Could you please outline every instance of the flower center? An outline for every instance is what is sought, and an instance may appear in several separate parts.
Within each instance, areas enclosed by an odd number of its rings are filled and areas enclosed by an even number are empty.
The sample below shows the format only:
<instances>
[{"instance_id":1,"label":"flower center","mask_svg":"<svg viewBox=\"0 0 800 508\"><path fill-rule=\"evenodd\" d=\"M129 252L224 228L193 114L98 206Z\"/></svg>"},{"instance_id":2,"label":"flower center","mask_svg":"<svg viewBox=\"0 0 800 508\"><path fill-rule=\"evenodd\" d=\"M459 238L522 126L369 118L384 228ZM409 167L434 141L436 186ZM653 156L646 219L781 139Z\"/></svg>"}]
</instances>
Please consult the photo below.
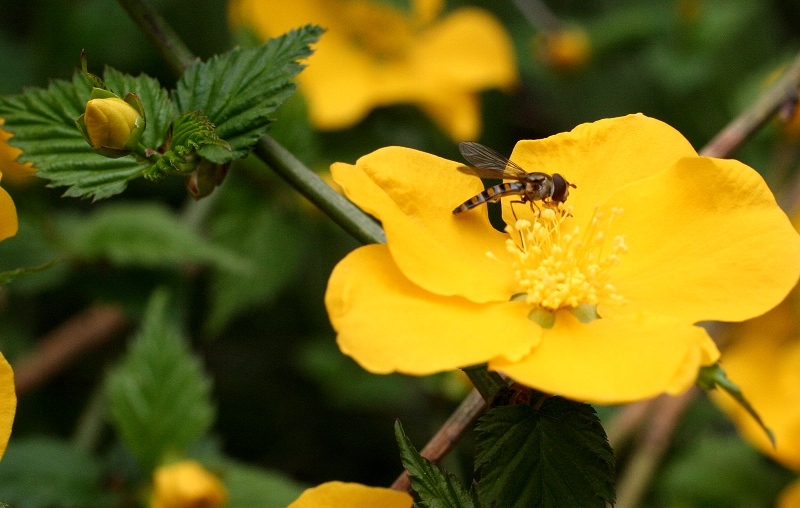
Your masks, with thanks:
<instances>
[{"instance_id":1,"label":"flower center","mask_svg":"<svg viewBox=\"0 0 800 508\"><path fill-rule=\"evenodd\" d=\"M341 14L343 23L348 27L349 37L353 44L370 54L377 60L389 60L401 58L408 50L414 38L414 32L411 20L399 10L372 1L356 0L344 4Z\"/></svg>"},{"instance_id":2,"label":"flower center","mask_svg":"<svg viewBox=\"0 0 800 508\"><path fill-rule=\"evenodd\" d=\"M615 236L609 243L606 233L615 215L621 214L623 210L615 208L608 217L596 209L588 226L583 232L578 225L567 231L562 226L570 215L545 207L535 221L519 220L505 228L511 238L506 240L506 249L512 256L512 264L521 292L513 299L523 299L538 308L548 311L592 307L601 302L624 303L624 299L609 281L609 271L620 262L620 256L627 252L624 236Z\"/></svg>"}]
</instances>

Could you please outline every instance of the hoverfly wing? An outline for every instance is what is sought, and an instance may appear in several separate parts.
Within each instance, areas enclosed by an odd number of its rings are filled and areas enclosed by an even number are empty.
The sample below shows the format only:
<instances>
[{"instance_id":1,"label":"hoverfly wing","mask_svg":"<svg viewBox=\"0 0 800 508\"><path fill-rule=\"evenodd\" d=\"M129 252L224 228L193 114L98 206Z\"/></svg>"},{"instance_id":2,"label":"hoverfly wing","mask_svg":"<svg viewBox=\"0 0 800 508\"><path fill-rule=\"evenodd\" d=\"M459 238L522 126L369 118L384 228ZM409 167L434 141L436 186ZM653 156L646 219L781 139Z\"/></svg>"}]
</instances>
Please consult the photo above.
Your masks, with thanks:
<instances>
[{"instance_id":1,"label":"hoverfly wing","mask_svg":"<svg viewBox=\"0 0 800 508\"><path fill-rule=\"evenodd\" d=\"M463 172L485 178L493 178L520 179L524 178L527 172L519 166L506 157L492 149L486 146L476 142L460 142L459 149L463 157L472 167L459 167L458 169Z\"/></svg>"}]
</instances>

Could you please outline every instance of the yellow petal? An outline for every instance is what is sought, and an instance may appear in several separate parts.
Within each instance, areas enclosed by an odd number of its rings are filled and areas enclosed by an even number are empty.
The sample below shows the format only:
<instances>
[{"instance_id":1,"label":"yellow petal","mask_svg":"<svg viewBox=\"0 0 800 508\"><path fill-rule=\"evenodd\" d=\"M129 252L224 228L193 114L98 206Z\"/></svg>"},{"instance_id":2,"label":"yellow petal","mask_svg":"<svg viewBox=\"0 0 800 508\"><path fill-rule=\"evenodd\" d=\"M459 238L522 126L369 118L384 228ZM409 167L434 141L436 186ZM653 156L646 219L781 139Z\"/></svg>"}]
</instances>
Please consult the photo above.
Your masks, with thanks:
<instances>
[{"instance_id":1,"label":"yellow petal","mask_svg":"<svg viewBox=\"0 0 800 508\"><path fill-rule=\"evenodd\" d=\"M758 173L738 161L691 157L680 160L672 169L627 186L610 199L608 205L624 208L624 213L615 218L608 232L609 237L624 235L629 251L611 271L613 284L629 303L622 307L600 306L600 314L646 310L693 322L704 320L738 321L760 315L778 304L795 284L800 274L800 238L787 217L778 207L772 194Z\"/></svg>"},{"instance_id":2,"label":"yellow petal","mask_svg":"<svg viewBox=\"0 0 800 508\"><path fill-rule=\"evenodd\" d=\"M13 370L1 353L0 356L0 459L4 455L11 432L15 414L17 401L15 391Z\"/></svg>"},{"instance_id":3,"label":"yellow petal","mask_svg":"<svg viewBox=\"0 0 800 508\"><path fill-rule=\"evenodd\" d=\"M478 178L466 175L457 170L461 164L407 148L387 147L360 158L355 166L339 163L332 165L331 170L334 180L342 186L348 198L382 222L394 260L404 275L416 284L433 293L445 296L460 295L476 302L507 301L514 293L515 283L509 262L500 262L487 256L489 252L506 261L505 235L494 230L489 222L485 205L454 216L452 209L482 190L483 186Z\"/></svg>"},{"instance_id":4,"label":"yellow petal","mask_svg":"<svg viewBox=\"0 0 800 508\"><path fill-rule=\"evenodd\" d=\"M481 121L480 102L477 93L469 92L460 93L455 90L449 90L443 89L440 97L419 101L419 107L456 141L465 141L478 139L481 129Z\"/></svg>"},{"instance_id":5,"label":"yellow petal","mask_svg":"<svg viewBox=\"0 0 800 508\"><path fill-rule=\"evenodd\" d=\"M719 390L711 392L714 401L723 408L746 438L762 451L789 467L800 470L800 340L796 335L776 334L757 328L758 323L772 327L775 321L793 320L790 303L785 303L744 327L730 345L724 349L723 366L728 376L740 389L776 437L776 446L772 447L763 430L747 412L734 400Z\"/></svg>"},{"instance_id":6,"label":"yellow petal","mask_svg":"<svg viewBox=\"0 0 800 508\"><path fill-rule=\"evenodd\" d=\"M4 189L0 188L0 240L2 240L15 235L18 229L18 219L15 206L9 194Z\"/></svg>"},{"instance_id":7,"label":"yellow petal","mask_svg":"<svg viewBox=\"0 0 800 508\"><path fill-rule=\"evenodd\" d=\"M780 494L776 504L776 508L796 508L800 507L800 480L796 480L785 488Z\"/></svg>"},{"instance_id":8,"label":"yellow petal","mask_svg":"<svg viewBox=\"0 0 800 508\"><path fill-rule=\"evenodd\" d=\"M416 60L417 71L428 79L431 84L436 83L457 92L466 91L477 91L488 88L507 88L517 82L515 54L511 40L503 26L489 12L473 7L465 7L454 11L420 35L411 57Z\"/></svg>"},{"instance_id":9,"label":"yellow petal","mask_svg":"<svg viewBox=\"0 0 800 508\"><path fill-rule=\"evenodd\" d=\"M549 174L558 173L577 186L576 190L571 188L567 204L573 207L572 214L579 224L585 224L591 217L596 206L606 202L611 195L627 184L668 169L681 157L697 155L688 141L677 131L663 122L639 114L602 120L577 126L570 132L557 134L541 140L524 140L517 143L511 158L528 171L544 172ZM504 217L511 214L504 210Z\"/></svg>"},{"instance_id":10,"label":"yellow petal","mask_svg":"<svg viewBox=\"0 0 800 508\"><path fill-rule=\"evenodd\" d=\"M227 490L219 479L207 470L198 462L191 460L186 460L160 467L153 473L153 490L150 501L150 508L185 508L192 507L217 508L225 505L228 498Z\"/></svg>"},{"instance_id":11,"label":"yellow petal","mask_svg":"<svg viewBox=\"0 0 800 508\"><path fill-rule=\"evenodd\" d=\"M355 483L346 483L333 481L305 490L299 498L289 505L287 508L411 508L413 501L412 497L407 493L386 488L370 487Z\"/></svg>"},{"instance_id":12,"label":"yellow petal","mask_svg":"<svg viewBox=\"0 0 800 508\"><path fill-rule=\"evenodd\" d=\"M491 369L502 371L518 382L543 391L577 400L606 404L629 402L655 396L662 393L678 393L693 385L700 366L712 363L719 354L704 329L654 315L633 316L623 319L599 319L586 324L580 322L567 311L559 311L554 328L544 330L541 342L527 357L516 363L503 360L492 361L489 365Z\"/></svg>"},{"instance_id":13,"label":"yellow petal","mask_svg":"<svg viewBox=\"0 0 800 508\"><path fill-rule=\"evenodd\" d=\"M25 182L29 176L36 172L36 168L29 162L22 164L15 160L22 154L22 150L10 145L8 141L13 135L7 131L0 129L0 173L4 178L4 182L21 183ZM4 119L0 119L0 125L4 124Z\"/></svg>"},{"instance_id":14,"label":"yellow petal","mask_svg":"<svg viewBox=\"0 0 800 508\"><path fill-rule=\"evenodd\" d=\"M539 340L541 329L527 318L528 308L524 302L507 302L492 304L476 304L459 297L443 297L432 294L413 284L398 271L385 244L361 247L352 252L337 265L330 278L325 298L326 306L342 352L352 357L365 369L374 373L400 372L409 374L424 375L485 362L497 355L516 360L528 353Z\"/></svg>"}]
</instances>

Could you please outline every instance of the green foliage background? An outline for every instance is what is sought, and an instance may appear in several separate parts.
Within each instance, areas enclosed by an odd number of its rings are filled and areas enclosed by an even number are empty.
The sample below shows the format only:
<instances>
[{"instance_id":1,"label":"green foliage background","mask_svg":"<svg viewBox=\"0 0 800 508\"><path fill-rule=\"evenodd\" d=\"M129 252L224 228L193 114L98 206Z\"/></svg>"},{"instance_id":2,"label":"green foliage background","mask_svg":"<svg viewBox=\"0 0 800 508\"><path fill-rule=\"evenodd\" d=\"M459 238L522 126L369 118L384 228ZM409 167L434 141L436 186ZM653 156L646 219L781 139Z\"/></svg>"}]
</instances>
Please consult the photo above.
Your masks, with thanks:
<instances>
[{"instance_id":1,"label":"green foliage background","mask_svg":"<svg viewBox=\"0 0 800 508\"><path fill-rule=\"evenodd\" d=\"M0 244L0 271L64 260L50 269L19 278L0 289L0 350L16 367L60 324L95 303L113 304L122 308L131 326L100 346L89 349L44 384L21 394L9 450L0 465L0 498L24 506L114 505L144 474L114 429L102 422L87 445L82 438L87 419L97 418L97 402L112 368L119 387L126 351L134 349L147 304L156 288L167 292L169 329L196 353L177 345L174 354L197 364L197 384L210 386L211 432L192 444L188 453L229 472L233 506L259 506L272 493L274 506L285 506L302 486L335 479L387 486L402 469L393 433L393 420L399 416L411 441L420 448L465 392L459 381L446 375L422 379L369 375L339 353L322 303L327 278L336 262L357 244L254 158L236 161L222 187L204 201L192 202L178 177L159 182L133 181L124 193L99 203L60 197L63 190L46 188L40 180L17 186L3 181L20 213L20 234ZM683 1L608 0L547 2L562 19L584 27L592 43L593 57L585 68L571 73L555 72L535 58L530 45L535 32L509 1L448 1L449 10L466 3L494 11L513 36L523 85L513 95L491 90L483 94L484 130L480 141L508 154L518 139L546 136L598 118L641 112L673 125L699 148L756 97L771 75L800 49L800 4L797 0ZM92 65L106 64L128 74L148 73L170 89L176 80L116 2L106 0L42 0L30 2L0 2L0 94L18 94L24 86L46 87L50 79L70 79L84 47ZM757 454L736 435L730 423L704 399L691 410L646 500L646 506L768 506L793 475ZM380 147L399 143L457 160L457 146L414 107L399 105L376 110L360 124L343 132L322 133L311 130L302 98L295 94L279 109L270 133L311 168L322 171L333 161L349 161ZM191 49L204 60L247 40L227 30L224 0L159 0L153 2ZM798 147L774 123L767 126L736 155L763 173L779 197L798 168ZM468 438L444 466L461 478L472 474L472 444ZM60 495L25 482L33 470L50 480ZM700 6L697 19L679 16L679 4ZM123 487L109 489L109 477Z\"/></svg>"}]
</instances>

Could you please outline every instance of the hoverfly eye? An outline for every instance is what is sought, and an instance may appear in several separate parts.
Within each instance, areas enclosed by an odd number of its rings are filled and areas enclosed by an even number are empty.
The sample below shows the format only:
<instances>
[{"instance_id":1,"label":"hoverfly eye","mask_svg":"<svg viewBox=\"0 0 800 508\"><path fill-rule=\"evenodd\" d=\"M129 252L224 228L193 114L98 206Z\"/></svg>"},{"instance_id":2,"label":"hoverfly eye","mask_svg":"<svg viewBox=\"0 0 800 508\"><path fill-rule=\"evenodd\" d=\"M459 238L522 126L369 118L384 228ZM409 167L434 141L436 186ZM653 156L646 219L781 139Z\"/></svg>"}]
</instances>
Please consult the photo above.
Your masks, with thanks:
<instances>
[{"instance_id":1,"label":"hoverfly eye","mask_svg":"<svg viewBox=\"0 0 800 508\"><path fill-rule=\"evenodd\" d=\"M566 181L561 175L556 173L557 174L553 174L553 189L552 200L558 202L564 202L567 198L569 194L568 189L569 184Z\"/></svg>"}]
</instances>

